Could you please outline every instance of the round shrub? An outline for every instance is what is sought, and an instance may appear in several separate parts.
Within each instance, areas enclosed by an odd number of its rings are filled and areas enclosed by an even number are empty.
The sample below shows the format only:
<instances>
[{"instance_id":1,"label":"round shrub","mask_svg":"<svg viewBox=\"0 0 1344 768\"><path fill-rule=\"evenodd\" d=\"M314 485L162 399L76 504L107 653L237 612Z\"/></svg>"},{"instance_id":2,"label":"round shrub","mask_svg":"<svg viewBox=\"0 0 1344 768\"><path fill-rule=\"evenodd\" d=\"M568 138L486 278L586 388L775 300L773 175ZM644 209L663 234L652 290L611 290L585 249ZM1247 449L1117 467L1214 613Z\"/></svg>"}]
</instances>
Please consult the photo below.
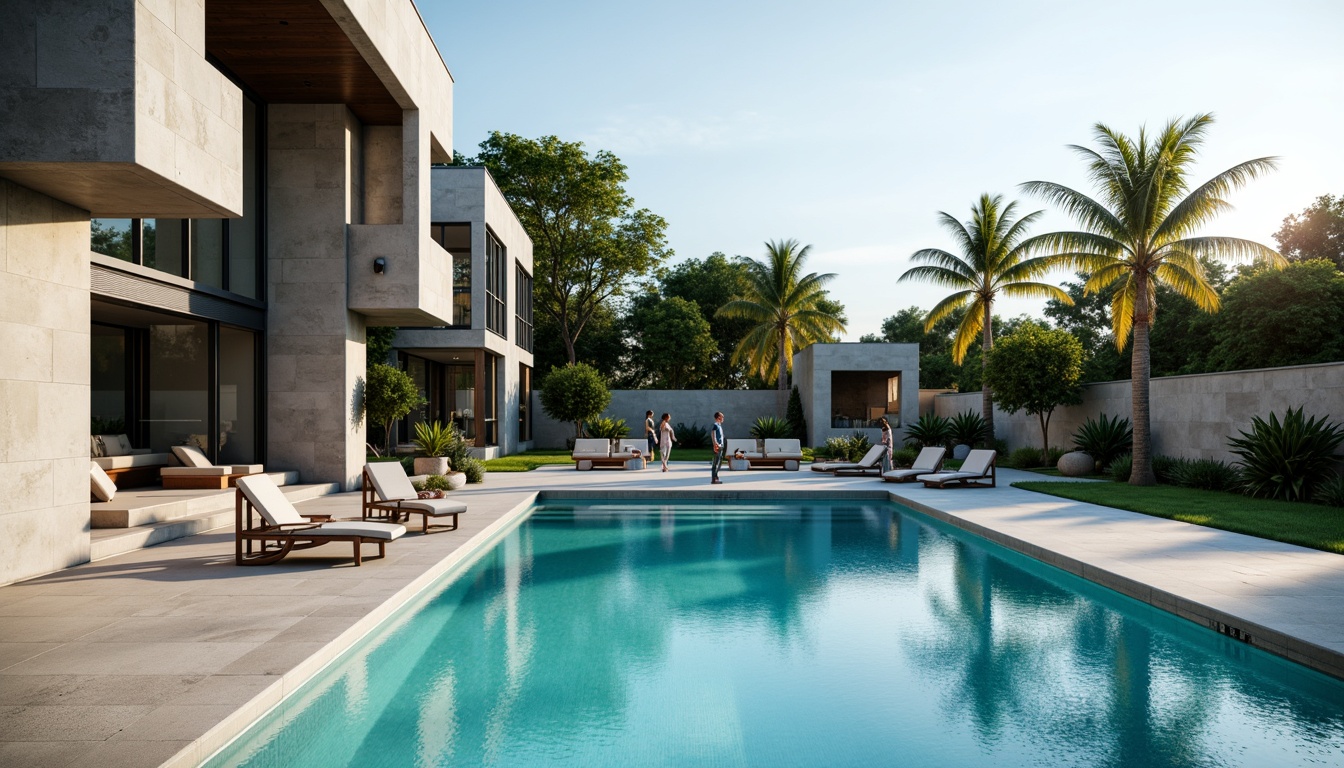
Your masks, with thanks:
<instances>
[{"instance_id":1,"label":"round shrub","mask_svg":"<svg viewBox=\"0 0 1344 768\"><path fill-rule=\"evenodd\" d=\"M462 466L457 469L465 474L468 484L477 484L483 482L486 470L482 462L474 458L468 458L463 461Z\"/></svg>"},{"instance_id":2,"label":"round shrub","mask_svg":"<svg viewBox=\"0 0 1344 768\"><path fill-rule=\"evenodd\" d=\"M576 363L560 367L555 367L540 381L540 396L543 412L560 422L574 423L576 437L582 436L584 422L598 418L611 402L611 393L599 371L584 363Z\"/></svg>"}]
</instances>

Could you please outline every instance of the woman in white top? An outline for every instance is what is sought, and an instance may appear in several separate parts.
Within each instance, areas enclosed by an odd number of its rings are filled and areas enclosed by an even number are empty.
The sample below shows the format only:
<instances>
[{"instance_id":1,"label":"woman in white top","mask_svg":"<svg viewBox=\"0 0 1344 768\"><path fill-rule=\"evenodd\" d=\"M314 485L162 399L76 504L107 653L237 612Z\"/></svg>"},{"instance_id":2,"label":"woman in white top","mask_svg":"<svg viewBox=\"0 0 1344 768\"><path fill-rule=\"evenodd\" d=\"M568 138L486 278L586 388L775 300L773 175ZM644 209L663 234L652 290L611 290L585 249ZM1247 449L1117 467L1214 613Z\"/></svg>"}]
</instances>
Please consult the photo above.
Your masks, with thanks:
<instances>
[{"instance_id":1,"label":"woman in white top","mask_svg":"<svg viewBox=\"0 0 1344 768\"><path fill-rule=\"evenodd\" d=\"M893 439L893 433L890 425L887 419L884 417L879 419L879 423L881 431L881 445L884 446L885 450L881 457L882 465L882 472L886 472L891 471L892 467Z\"/></svg>"},{"instance_id":2,"label":"woman in white top","mask_svg":"<svg viewBox=\"0 0 1344 768\"><path fill-rule=\"evenodd\" d=\"M668 469L668 461L672 444L677 441L674 431L670 423L670 413L663 413L661 419L659 428L660 440L659 449L662 471L667 473Z\"/></svg>"}]
</instances>

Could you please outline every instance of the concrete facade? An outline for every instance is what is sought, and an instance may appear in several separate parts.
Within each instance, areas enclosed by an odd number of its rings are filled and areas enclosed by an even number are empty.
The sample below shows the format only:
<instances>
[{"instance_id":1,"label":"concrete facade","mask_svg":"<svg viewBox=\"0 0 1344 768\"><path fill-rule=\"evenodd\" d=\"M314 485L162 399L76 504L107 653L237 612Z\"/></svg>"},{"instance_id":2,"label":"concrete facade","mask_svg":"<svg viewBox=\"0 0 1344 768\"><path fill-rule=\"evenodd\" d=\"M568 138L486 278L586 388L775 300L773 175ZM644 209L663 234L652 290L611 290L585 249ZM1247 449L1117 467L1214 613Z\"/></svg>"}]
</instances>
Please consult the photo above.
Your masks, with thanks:
<instances>
[{"instance_id":1,"label":"concrete facade","mask_svg":"<svg viewBox=\"0 0 1344 768\"><path fill-rule=\"evenodd\" d=\"M799 389L808 424L809 444L815 446L824 444L827 439L863 432L876 444L881 431L874 427L833 426L833 417L837 403L833 389L833 373L838 372L890 372L899 375L899 413L889 411L887 415L899 444L905 433L904 427L919 418L919 344L829 343L812 345L796 353L793 359L793 382Z\"/></svg>"},{"instance_id":2,"label":"concrete facade","mask_svg":"<svg viewBox=\"0 0 1344 768\"><path fill-rule=\"evenodd\" d=\"M151 213L157 216L239 216L242 211L242 98L240 89L205 60L205 0L100 0L77 3L7 3L0 33L0 103L5 103L5 119L0 121L0 174L29 188L91 211L94 216L125 217Z\"/></svg>"},{"instance_id":3,"label":"concrete facade","mask_svg":"<svg viewBox=\"0 0 1344 768\"><path fill-rule=\"evenodd\" d=\"M486 169L479 167L439 167L433 169L430 219L433 223L470 224L471 296L471 326L467 328L430 327L398 329L393 348L433 359L442 359L443 354L455 350L481 350L498 360L499 371L493 395L498 406L499 432L496 446L481 446L480 454L487 457L512 453L532 447L535 441L519 441L517 428L521 398L519 366L533 367L533 352L520 344L515 319L519 311L519 297L515 288L515 271L520 268L529 275L533 274L532 241ZM487 232L492 233L505 248L505 324L503 336L486 328L487 297L485 281ZM444 294L451 299L451 265L450 261L449 288Z\"/></svg>"},{"instance_id":4,"label":"concrete facade","mask_svg":"<svg viewBox=\"0 0 1344 768\"><path fill-rule=\"evenodd\" d=\"M671 413L673 425L681 423L709 428L713 420L713 413L720 410L725 414L725 438L748 438L751 425L760 417L784 417L789 394L772 390L612 390L612 400L602 416L625 420L630 429L630 438L635 439L642 437L644 415L647 410L655 410L655 423L664 412ZM538 393L533 399L535 443L538 448L563 449L574 436L574 424L559 422L544 415L541 408L540 397Z\"/></svg>"},{"instance_id":5,"label":"concrete facade","mask_svg":"<svg viewBox=\"0 0 1344 768\"><path fill-rule=\"evenodd\" d=\"M1154 453L1174 457L1212 459L1231 462L1237 458L1227 451L1227 438L1250 428L1252 417L1266 418L1272 412L1282 415L1288 407L1303 407L1307 415L1322 416L1336 422L1344 421L1344 362L1156 378L1150 381L1150 409ZM1131 381L1125 380L1084 385L1082 404L1058 408L1051 417L1049 445L1072 448L1072 436L1087 419L1103 414L1131 417ZM996 408L995 419L996 435L1012 448L1040 446L1042 438L1038 418L1024 413L1009 415ZM938 395L935 399L936 414L950 416L966 410L981 411L980 392Z\"/></svg>"}]
</instances>

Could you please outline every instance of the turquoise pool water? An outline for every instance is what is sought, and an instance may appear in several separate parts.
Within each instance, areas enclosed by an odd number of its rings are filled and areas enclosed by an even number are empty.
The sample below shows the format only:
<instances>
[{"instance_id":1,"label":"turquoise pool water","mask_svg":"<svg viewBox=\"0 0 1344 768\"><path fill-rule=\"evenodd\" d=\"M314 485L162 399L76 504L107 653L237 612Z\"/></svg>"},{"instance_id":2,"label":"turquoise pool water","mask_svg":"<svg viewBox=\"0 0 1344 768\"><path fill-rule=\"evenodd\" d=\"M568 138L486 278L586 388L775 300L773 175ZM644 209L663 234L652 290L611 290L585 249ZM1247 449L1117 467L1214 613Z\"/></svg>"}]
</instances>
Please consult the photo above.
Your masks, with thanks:
<instances>
[{"instance_id":1,"label":"turquoise pool water","mask_svg":"<svg viewBox=\"0 0 1344 768\"><path fill-rule=\"evenodd\" d=\"M695 505L595 502L546 505L426 602L376 633L210 762L210 766L949 766L1344 766L1344 683L1254 649L903 508L885 503Z\"/></svg>"}]
</instances>

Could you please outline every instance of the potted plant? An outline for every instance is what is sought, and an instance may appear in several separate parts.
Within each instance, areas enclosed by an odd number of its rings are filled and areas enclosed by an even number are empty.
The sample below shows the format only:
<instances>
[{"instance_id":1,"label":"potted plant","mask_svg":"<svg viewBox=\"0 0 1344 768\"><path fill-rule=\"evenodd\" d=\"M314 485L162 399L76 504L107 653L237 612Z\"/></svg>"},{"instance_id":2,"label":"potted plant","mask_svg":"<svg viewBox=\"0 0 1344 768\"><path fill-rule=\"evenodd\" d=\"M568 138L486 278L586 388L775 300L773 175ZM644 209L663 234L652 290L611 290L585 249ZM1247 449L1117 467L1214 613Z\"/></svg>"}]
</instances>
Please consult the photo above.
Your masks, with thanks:
<instances>
[{"instance_id":1,"label":"potted plant","mask_svg":"<svg viewBox=\"0 0 1344 768\"><path fill-rule=\"evenodd\" d=\"M414 458L414 470L416 475L446 475L451 467L449 460L446 456L451 446L453 436L451 425L447 426L436 420L432 424L421 422L414 425L415 436L413 441L421 455Z\"/></svg>"}]
</instances>

